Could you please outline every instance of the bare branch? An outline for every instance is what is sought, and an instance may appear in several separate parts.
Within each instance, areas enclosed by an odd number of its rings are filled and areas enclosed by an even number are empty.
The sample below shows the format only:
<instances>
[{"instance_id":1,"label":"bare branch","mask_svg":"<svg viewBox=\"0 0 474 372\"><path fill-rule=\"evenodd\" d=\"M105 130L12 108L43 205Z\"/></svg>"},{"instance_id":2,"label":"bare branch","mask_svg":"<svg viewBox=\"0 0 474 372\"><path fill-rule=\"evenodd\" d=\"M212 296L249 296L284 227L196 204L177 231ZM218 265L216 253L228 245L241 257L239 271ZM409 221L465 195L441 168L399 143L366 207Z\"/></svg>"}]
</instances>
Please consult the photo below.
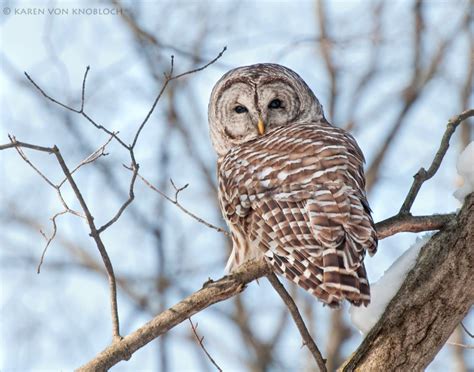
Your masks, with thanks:
<instances>
[{"instance_id":1,"label":"bare branch","mask_svg":"<svg viewBox=\"0 0 474 372\"><path fill-rule=\"evenodd\" d=\"M170 180L172 184L175 189L175 194L174 199L170 197L156 187L147 180L142 175L138 174L138 177L151 189L173 204L175 205L185 213L200 223L225 235L228 236L230 235L229 232L223 229L204 220L188 210L181 205L178 200L178 194L183 190L188 187L188 183L184 187L178 188L176 186L172 180ZM125 168L130 170L130 168L126 167Z\"/></svg>"},{"instance_id":2,"label":"bare branch","mask_svg":"<svg viewBox=\"0 0 474 372\"><path fill-rule=\"evenodd\" d=\"M218 371L222 372L222 370L209 353L206 349L203 343L204 337L205 336L200 337L197 333L198 322L195 326L190 317L188 319L190 323L192 331L201 348L204 352L207 357L216 368Z\"/></svg>"},{"instance_id":3,"label":"bare branch","mask_svg":"<svg viewBox=\"0 0 474 372\"><path fill-rule=\"evenodd\" d=\"M71 175L73 174L79 169L85 165L89 164L95 161L101 157L109 154L105 152L105 150L106 146L110 143L113 138L113 136L111 136L107 141L91 154L82 161L71 171ZM65 178L59 183L58 187L61 187L67 180L67 178Z\"/></svg>"},{"instance_id":4,"label":"bare branch","mask_svg":"<svg viewBox=\"0 0 474 372\"><path fill-rule=\"evenodd\" d=\"M134 192L134 188L139 169L139 165L136 160L134 150L140 135L145 125L148 121L156 107L166 88L170 82L191 74L201 71L217 61L223 54L227 48L225 46L222 51L213 59L201 67L193 69L175 76L173 76L174 66L174 56L171 56L170 70L168 74L165 73L165 80L150 109L142 122L139 126L135 134L131 145L127 145L117 136L118 132L112 132L103 126L98 124L84 112L86 80L91 67L87 66L82 82L81 99L81 109L75 109L67 105L62 103L48 95L25 71L26 77L41 94L49 100L68 110L79 114L84 117L97 128L105 132L115 139L125 148L129 151L131 163L132 174L129 187L128 197L111 219L101 227L97 229L97 233L100 234L116 222L127 208L133 201L135 197ZM75 169L70 174L74 173Z\"/></svg>"},{"instance_id":5,"label":"bare branch","mask_svg":"<svg viewBox=\"0 0 474 372\"><path fill-rule=\"evenodd\" d=\"M178 198L178 196L180 192L186 189L189 185L190 184L185 184L185 185L179 188L175 185L174 181L170 178L170 182L175 190L175 195L174 200L177 204Z\"/></svg>"},{"instance_id":6,"label":"bare branch","mask_svg":"<svg viewBox=\"0 0 474 372\"><path fill-rule=\"evenodd\" d=\"M107 271L109 283L111 309L113 336L115 342L121 339L119 328L119 323L117 299L117 294L116 281L113 267L105 247L95 225L93 217L82 195L69 170L58 148L54 145L53 149L56 157L80 205L86 217L90 230L90 235L94 240L99 251Z\"/></svg>"},{"instance_id":7,"label":"bare branch","mask_svg":"<svg viewBox=\"0 0 474 372\"><path fill-rule=\"evenodd\" d=\"M116 280L111 262L107 252L95 225L93 217L79 189L72 176L71 172L66 164L58 147L54 146L50 148L27 144L17 141L14 137L10 137L11 142L9 147L6 145L0 146L0 149L5 149L13 147L17 149L23 147L54 154L82 209L90 229L90 235L94 240L101 255L108 275L110 294L111 309L113 336L114 342L120 339L118 311L117 306L117 299ZM60 186L55 185L49 181L49 184L58 191L61 200L67 211L70 209L66 204L60 192ZM24 160L35 169L46 180L48 179L32 165L23 153ZM55 218L53 218L53 236L54 232ZM46 245L43 255L49 245L50 241Z\"/></svg>"},{"instance_id":8,"label":"bare branch","mask_svg":"<svg viewBox=\"0 0 474 372\"><path fill-rule=\"evenodd\" d=\"M452 342L447 342L447 344L460 347L467 349L474 349L474 345L460 344L462 343Z\"/></svg>"},{"instance_id":9,"label":"bare branch","mask_svg":"<svg viewBox=\"0 0 474 372\"><path fill-rule=\"evenodd\" d=\"M14 136L9 136L11 142L7 144L1 145L0 146L0 150L4 150L12 148L22 147L31 149L42 152L50 153L50 154L54 153L53 149L52 148L26 143L19 141L18 142Z\"/></svg>"},{"instance_id":10,"label":"bare branch","mask_svg":"<svg viewBox=\"0 0 474 372\"><path fill-rule=\"evenodd\" d=\"M131 145L130 146L131 149L134 149L138 140L139 136L145 125L148 121L156 107L170 81L172 80L171 76L172 76L174 68L174 56L171 56L170 69L169 74L165 74L165 80L150 109L146 115L144 119L138 128Z\"/></svg>"},{"instance_id":11,"label":"bare branch","mask_svg":"<svg viewBox=\"0 0 474 372\"><path fill-rule=\"evenodd\" d=\"M177 75L169 79L171 80L175 80L183 77L187 75L196 73L205 69L216 62L216 61L222 57L224 53L227 49L227 46L224 46L221 52L213 59L204 65L200 67L191 70Z\"/></svg>"},{"instance_id":12,"label":"bare branch","mask_svg":"<svg viewBox=\"0 0 474 372\"><path fill-rule=\"evenodd\" d=\"M134 187L138 173L139 168L139 164L135 160L133 149L130 152L132 159L132 164L130 169L132 170L132 175L131 180L129 186L129 196L127 200L123 203L115 215L106 223L97 230L99 234L103 232L118 220L121 216L125 210L133 201L135 197L134 191Z\"/></svg>"},{"instance_id":13,"label":"bare branch","mask_svg":"<svg viewBox=\"0 0 474 372\"><path fill-rule=\"evenodd\" d=\"M30 82L45 98L58 105L68 110L81 115L93 125L98 129L99 129L110 135L120 143L124 147L128 149L128 146L118 137L117 133L109 130L103 126L95 122L91 117L86 114L84 110L85 94L86 80L91 66L87 66L84 75L82 83L81 98L81 109L75 109L53 98L44 91L30 76L27 72L24 72L25 75Z\"/></svg>"},{"instance_id":14,"label":"bare branch","mask_svg":"<svg viewBox=\"0 0 474 372\"><path fill-rule=\"evenodd\" d=\"M49 178L44 175L28 158L19 145L14 136L8 135L9 138L15 149L23 160L38 174L41 175L39 176L52 187L56 189L59 188L53 182L49 180Z\"/></svg>"},{"instance_id":15,"label":"bare branch","mask_svg":"<svg viewBox=\"0 0 474 372\"><path fill-rule=\"evenodd\" d=\"M30 76L27 72L23 72L26 77L41 94L46 98L56 104L70 111L81 114L81 110L75 109L63 103L58 101L47 94ZM87 72L89 68L89 66L87 66L86 71ZM86 72L85 77L87 74Z\"/></svg>"},{"instance_id":16,"label":"bare branch","mask_svg":"<svg viewBox=\"0 0 474 372\"><path fill-rule=\"evenodd\" d=\"M428 170L421 168L414 177L414 181L408 194L400 210L399 214L408 214L423 183L433 177L437 171L449 147L449 142L458 125L464 120L470 117L474 116L474 109L470 109L463 112L457 116L450 119L447 125L447 128L444 134L439 148Z\"/></svg>"},{"instance_id":17,"label":"bare branch","mask_svg":"<svg viewBox=\"0 0 474 372\"><path fill-rule=\"evenodd\" d=\"M267 278L273 287L282 299L285 304L290 312L299 331L303 339L304 345L307 346L313 356L313 357L321 372L327 372L326 361L323 357L316 344L312 338L303 320L295 303L284 287L280 282L274 273L272 273L267 275Z\"/></svg>"},{"instance_id":18,"label":"bare branch","mask_svg":"<svg viewBox=\"0 0 474 372\"><path fill-rule=\"evenodd\" d=\"M440 230L447 224L454 221L456 215L453 213L451 214L424 216L414 216L403 214L398 214L376 224L377 236L379 240L396 234L402 232L412 232L414 233L427 231Z\"/></svg>"},{"instance_id":19,"label":"bare branch","mask_svg":"<svg viewBox=\"0 0 474 372\"><path fill-rule=\"evenodd\" d=\"M108 275L110 294L113 336L114 341L120 340L119 323L117 304L117 294L116 281L111 262L101 238L100 234L117 221L134 199L134 186L138 174L139 166L135 158L134 149L141 132L150 117L169 82L190 74L203 70L220 58L226 49L225 47L222 52L215 58L203 66L178 75L173 76L174 58L171 56L171 66L169 74L165 75L165 81L151 108L135 134L132 145L127 145L113 132L98 124L84 112L86 81L90 67L87 66L82 83L80 109L75 109L51 97L25 72L25 76L43 96L52 102L68 110L81 115L97 128L107 133L129 151L131 162L132 175L129 188L129 197L122 205L112 219L101 227L97 228L91 213L72 175L80 167L93 161L105 154L104 150L109 141L103 146L80 164L71 172L65 162L59 149L55 146L50 148L20 143L10 136L11 144L0 146L0 150L14 147L28 164L51 186L57 190L61 201L65 207L64 213L70 211L59 189L67 180L71 186L78 201L81 206L90 229L90 235L94 240L101 255ZM58 186L54 184L31 163L20 149L21 146L54 154L66 177ZM52 218L53 226L53 232L51 238L47 238L43 232L47 242L38 267L39 272L47 248L56 235L57 228L55 219L64 212L60 212Z\"/></svg>"},{"instance_id":20,"label":"bare branch","mask_svg":"<svg viewBox=\"0 0 474 372\"><path fill-rule=\"evenodd\" d=\"M71 209L66 202L60 189L67 180L67 177L57 185L55 184L33 164L22 150L23 147L50 153L54 153L54 149L33 145L32 145L17 141L15 137L8 135L11 143L25 162L31 167L52 187L56 190L59 199L64 208L64 210L55 214L51 219L53 227L52 235L48 238L42 230L39 231L46 240L46 244L43 250L37 269L37 273L39 274L46 253L49 246L56 236L57 230L56 218L64 214L69 213L85 219L86 217L78 212ZM105 147L111 142L112 136L105 144L100 147L79 164L71 171L71 175L84 165L92 163L100 157L105 155ZM2 146L2 150L9 147Z\"/></svg>"},{"instance_id":21,"label":"bare branch","mask_svg":"<svg viewBox=\"0 0 474 372\"><path fill-rule=\"evenodd\" d=\"M202 66L198 68L190 70L186 72L173 76L174 66L174 56L171 56L170 70L168 74L165 74L165 80L160 90L153 103L151 108L148 112L143 121L140 125L135 135L132 143L129 148L133 149L134 148L138 140L139 135L155 109L158 102L162 96L166 88L171 81L176 80L185 76L201 71L205 69L214 63L221 58L223 54L227 49L225 46L222 51L213 59L209 62Z\"/></svg>"},{"instance_id":22,"label":"bare branch","mask_svg":"<svg viewBox=\"0 0 474 372\"><path fill-rule=\"evenodd\" d=\"M73 174L79 169L83 166L91 163L95 161L101 157L109 154L105 152L105 147L110 143L113 138L113 136L111 136L107 142L101 146L91 154L82 161L71 171L71 175ZM60 188L67 180L66 177L59 185Z\"/></svg>"},{"instance_id":23,"label":"bare branch","mask_svg":"<svg viewBox=\"0 0 474 372\"><path fill-rule=\"evenodd\" d=\"M258 261L247 262L238 270L230 276L226 276L217 281L209 281L204 284L203 288L184 299L169 309L158 315L140 328L125 337L120 341L109 346L86 364L77 369L77 371L89 371L106 370L121 361L129 359L130 355L154 339L165 333L190 317L213 304L220 302L238 294L244 290L247 284L254 280L270 273L270 269L264 260Z\"/></svg>"},{"instance_id":24,"label":"bare branch","mask_svg":"<svg viewBox=\"0 0 474 372\"><path fill-rule=\"evenodd\" d=\"M40 275L42 263L43 265L45 255L49 246L56 236L57 232L57 229L56 218L69 212L67 211L69 210L65 210L55 214L51 219L53 227L53 229L52 233L50 237L47 237L45 233L41 230L40 231L40 232L46 240L46 244L41 255L39 263L37 267L37 273Z\"/></svg>"},{"instance_id":25,"label":"bare branch","mask_svg":"<svg viewBox=\"0 0 474 372\"><path fill-rule=\"evenodd\" d=\"M87 66L84 75L82 84L81 97L81 105L80 112L82 112L84 111L85 97L85 93L86 81L88 73L90 69L90 66Z\"/></svg>"}]
</instances>

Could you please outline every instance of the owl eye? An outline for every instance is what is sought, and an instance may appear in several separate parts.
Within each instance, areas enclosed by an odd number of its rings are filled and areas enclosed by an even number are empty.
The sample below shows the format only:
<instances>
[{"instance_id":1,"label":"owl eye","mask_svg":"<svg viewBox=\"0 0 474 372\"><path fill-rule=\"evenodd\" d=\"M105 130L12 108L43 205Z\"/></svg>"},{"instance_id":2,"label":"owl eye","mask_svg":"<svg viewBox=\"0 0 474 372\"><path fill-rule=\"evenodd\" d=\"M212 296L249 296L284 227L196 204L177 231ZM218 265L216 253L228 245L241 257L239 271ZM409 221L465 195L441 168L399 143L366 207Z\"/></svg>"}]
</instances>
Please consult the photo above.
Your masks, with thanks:
<instances>
[{"instance_id":1,"label":"owl eye","mask_svg":"<svg viewBox=\"0 0 474 372\"><path fill-rule=\"evenodd\" d=\"M239 105L234 108L234 111L239 114L243 113L248 112L248 109L246 107Z\"/></svg>"},{"instance_id":2,"label":"owl eye","mask_svg":"<svg viewBox=\"0 0 474 372\"><path fill-rule=\"evenodd\" d=\"M273 109L277 109L282 107L282 101L279 99L274 99L269 103L268 108Z\"/></svg>"}]
</instances>

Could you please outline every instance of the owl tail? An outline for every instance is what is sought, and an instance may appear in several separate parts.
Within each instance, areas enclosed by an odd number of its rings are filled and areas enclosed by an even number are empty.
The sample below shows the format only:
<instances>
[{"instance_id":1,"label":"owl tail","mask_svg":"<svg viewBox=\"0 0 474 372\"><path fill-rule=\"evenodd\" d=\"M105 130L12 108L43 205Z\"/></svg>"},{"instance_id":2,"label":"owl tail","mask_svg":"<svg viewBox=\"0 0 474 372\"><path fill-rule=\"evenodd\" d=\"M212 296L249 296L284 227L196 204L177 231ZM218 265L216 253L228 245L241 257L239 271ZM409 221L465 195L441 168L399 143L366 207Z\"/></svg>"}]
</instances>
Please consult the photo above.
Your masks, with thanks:
<instances>
[{"instance_id":1,"label":"owl tail","mask_svg":"<svg viewBox=\"0 0 474 372\"><path fill-rule=\"evenodd\" d=\"M370 290L363 261L358 268L351 269L347 269L341 256L336 253L327 253L323 255L323 286L325 290L339 301L345 299L357 306L363 305L367 306L370 302Z\"/></svg>"}]
</instances>

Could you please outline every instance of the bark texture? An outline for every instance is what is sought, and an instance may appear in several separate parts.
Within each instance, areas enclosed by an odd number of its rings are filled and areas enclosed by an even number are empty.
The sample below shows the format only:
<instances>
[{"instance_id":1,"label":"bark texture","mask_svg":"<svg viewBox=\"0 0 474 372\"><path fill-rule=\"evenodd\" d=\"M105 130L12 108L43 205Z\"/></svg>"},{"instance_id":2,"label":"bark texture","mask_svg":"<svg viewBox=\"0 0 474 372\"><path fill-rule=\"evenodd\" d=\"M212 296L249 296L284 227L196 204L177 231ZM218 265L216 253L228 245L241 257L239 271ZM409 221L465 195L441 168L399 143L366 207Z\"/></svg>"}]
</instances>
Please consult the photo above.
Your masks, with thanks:
<instances>
[{"instance_id":1,"label":"bark texture","mask_svg":"<svg viewBox=\"0 0 474 372\"><path fill-rule=\"evenodd\" d=\"M463 207L455 220L447 225L430 239L422 249L415 265L395 297L391 301L382 317L370 332L348 362L341 369L345 371L421 371L429 365L456 327L463 319L474 302L474 193L466 198Z\"/></svg>"},{"instance_id":2,"label":"bark texture","mask_svg":"<svg viewBox=\"0 0 474 372\"><path fill-rule=\"evenodd\" d=\"M245 264L236 272L217 281L209 281L205 283L202 289L194 293L167 310L161 313L140 328L129 335L109 346L88 363L80 367L75 371L106 371L114 365L121 361L130 359L133 353L154 339L165 333L178 324L211 305L231 297L243 291L248 283L258 278L270 273L270 269L264 260L256 262L252 261Z\"/></svg>"}]
</instances>

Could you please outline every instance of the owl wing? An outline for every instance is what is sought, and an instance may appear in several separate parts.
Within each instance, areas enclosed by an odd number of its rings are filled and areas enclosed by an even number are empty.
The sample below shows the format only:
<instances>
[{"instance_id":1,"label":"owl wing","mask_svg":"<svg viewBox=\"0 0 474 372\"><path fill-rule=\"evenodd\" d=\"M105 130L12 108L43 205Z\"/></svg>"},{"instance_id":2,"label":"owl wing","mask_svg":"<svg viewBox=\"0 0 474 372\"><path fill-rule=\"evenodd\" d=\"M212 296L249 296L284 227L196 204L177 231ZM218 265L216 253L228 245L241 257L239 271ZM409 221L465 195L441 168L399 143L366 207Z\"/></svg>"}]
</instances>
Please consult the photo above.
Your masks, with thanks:
<instances>
[{"instance_id":1,"label":"owl wing","mask_svg":"<svg viewBox=\"0 0 474 372\"><path fill-rule=\"evenodd\" d=\"M366 251L373 255L377 247L377 239L365 193L365 184L363 170L363 155L353 138L342 130L331 126L312 123L287 125L230 151L219 164L219 183L221 207L232 231L242 231L251 246L261 250L268 262L280 273L330 305L337 305L344 297L356 304L369 304L370 292L363 261Z\"/></svg>"}]
</instances>

